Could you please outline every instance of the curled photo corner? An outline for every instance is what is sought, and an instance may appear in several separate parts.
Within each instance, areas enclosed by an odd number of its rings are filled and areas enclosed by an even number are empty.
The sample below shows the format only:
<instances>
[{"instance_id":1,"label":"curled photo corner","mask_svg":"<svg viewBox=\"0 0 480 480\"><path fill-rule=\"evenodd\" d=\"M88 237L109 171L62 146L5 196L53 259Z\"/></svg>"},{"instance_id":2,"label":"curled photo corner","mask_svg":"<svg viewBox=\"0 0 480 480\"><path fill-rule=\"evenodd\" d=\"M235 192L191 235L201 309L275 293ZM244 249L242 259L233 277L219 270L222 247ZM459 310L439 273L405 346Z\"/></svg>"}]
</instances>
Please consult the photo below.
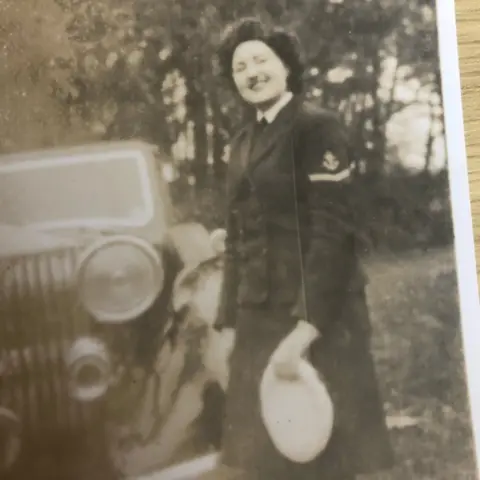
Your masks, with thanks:
<instances>
[{"instance_id":1,"label":"curled photo corner","mask_svg":"<svg viewBox=\"0 0 480 480\"><path fill-rule=\"evenodd\" d=\"M88 480L473 480L479 477L480 377L477 369L480 313L468 179L454 0L240 0L232 3L225 0L2 0L0 8L0 178L0 477L10 480L33 478Z\"/></svg>"}]
</instances>

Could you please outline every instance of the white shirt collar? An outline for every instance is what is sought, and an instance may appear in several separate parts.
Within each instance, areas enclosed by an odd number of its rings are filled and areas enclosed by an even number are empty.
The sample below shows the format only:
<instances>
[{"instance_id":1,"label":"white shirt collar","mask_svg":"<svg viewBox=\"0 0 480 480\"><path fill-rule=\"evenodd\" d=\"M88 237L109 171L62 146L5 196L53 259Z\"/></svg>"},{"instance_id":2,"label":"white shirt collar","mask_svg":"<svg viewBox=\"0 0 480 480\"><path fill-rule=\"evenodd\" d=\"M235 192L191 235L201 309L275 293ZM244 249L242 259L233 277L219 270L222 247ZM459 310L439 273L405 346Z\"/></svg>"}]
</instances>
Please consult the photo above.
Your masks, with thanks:
<instances>
[{"instance_id":1,"label":"white shirt collar","mask_svg":"<svg viewBox=\"0 0 480 480\"><path fill-rule=\"evenodd\" d=\"M265 112L257 111L257 121L262 121L260 120L265 119L269 124L273 122L282 109L289 103L293 96L292 92L287 92L281 96L279 100L271 107Z\"/></svg>"}]
</instances>

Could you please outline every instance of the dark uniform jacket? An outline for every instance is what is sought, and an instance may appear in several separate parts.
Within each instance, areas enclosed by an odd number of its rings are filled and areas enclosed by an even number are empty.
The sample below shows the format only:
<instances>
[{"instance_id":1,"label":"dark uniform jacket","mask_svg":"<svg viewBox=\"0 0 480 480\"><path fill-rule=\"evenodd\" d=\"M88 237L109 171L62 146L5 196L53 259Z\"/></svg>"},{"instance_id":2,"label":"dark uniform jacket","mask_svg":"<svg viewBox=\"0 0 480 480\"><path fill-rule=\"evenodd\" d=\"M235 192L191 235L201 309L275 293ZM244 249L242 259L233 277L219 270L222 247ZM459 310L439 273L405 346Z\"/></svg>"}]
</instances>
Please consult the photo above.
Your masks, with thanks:
<instances>
[{"instance_id":1,"label":"dark uniform jacket","mask_svg":"<svg viewBox=\"0 0 480 480\"><path fill-rule=\"evenodd\" d=\"M225 325L234 326L236 309L240 306L284 306L291 309L292 315L312 322L322 331L337 317L346 293L363 290L365 282L358 260L351 169L348 154L348 143L345 131L336 117L295 96L280 112L273 122L267 125L260 134L256 134L254 123L242 129L232 141L228 175L227 235L225 280L219 319Z\"/></svg>"},{"instance_id":2,"label":"dark uniform jacket","mask_svg":"<svg viewBox=\"0 0 480 480\"><path fill-rule=\"evenodd\" d=\"M256 465L259 478L289 479L294 478L353 478L353 474L373 472L392 465L392 455L373 360L369 351L370 328L365 293L365 279L360 267L357 250L354 187L348 155L348 143L344 129L335 117L295 96L259 134L254 123L241 130L232 141L228 175L227 234L225 273L219 320L223 325L236 327L236 344L230 360L230 373L223 453L226 464L241 467ZM320 372L331 394L335 408L335 431L327 452L303 467L286 464L265 438L265 429L258 413L257 388L270 355L295 323L295 317L310 321L320 330L321 338L310 347L309 356L313 366Z\"/></svg>"}]
</instances>

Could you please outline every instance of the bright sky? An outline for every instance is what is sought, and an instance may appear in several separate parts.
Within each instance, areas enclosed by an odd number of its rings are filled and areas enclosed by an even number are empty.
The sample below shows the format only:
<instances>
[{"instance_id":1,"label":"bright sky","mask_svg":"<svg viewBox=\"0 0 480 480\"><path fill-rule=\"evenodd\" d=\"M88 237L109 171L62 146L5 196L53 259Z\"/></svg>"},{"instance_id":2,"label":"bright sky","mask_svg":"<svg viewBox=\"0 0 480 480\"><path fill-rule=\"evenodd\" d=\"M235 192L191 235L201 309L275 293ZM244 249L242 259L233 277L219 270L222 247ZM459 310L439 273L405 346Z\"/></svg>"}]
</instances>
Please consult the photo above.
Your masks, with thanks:
<instances>
[{"instance_id":1,"label":"bright sky","mask_svg":"<svg viewBox=\"0 0 480 480\"><path fill-rule=\"evenodd\" d=\"M434 103L441 114L440 97L434 96L427 90L419 90L420 84L418 80L414 79L407 82L403 81L398 81L395 91L395 100L413 104L393 116L387 126L387 138L390 145L396 147L398 154L397 160L413 170L422 170L425 166L425 152L431 126L430 110L429 103ZM430 161L431 170L436 171L445 167L446 155L444 137L437 134L442 130L442 125L438 122L433 126L436 136L433 145L433 155ZM396 65L396 58L386 59L384 66L385 70L381 81L382 87L378 94L388 100ZM354 73L350 68L337 67L328 73L328 80L335 82L342 82ZM400 77L407 73L405 69L399 69Z\"/></svg>"},{"instance_id":2,"label":"bright sky","mask_svg":"<svg viewBox=\"0 0 480 480\"><path fill-rule=\"evenodd\" d=\"M399 81L395 90L395 97L397 101L409 102L413 105L406 108L394 116L387 126L387 137L390 144L397 147L399 159L402 164L416 170L422 170L425 166L425 156L426 146L431 128L435 134L435 139L433 145L433 154L430 160L430 167L432 171L437 171L445 167L446 161L446 153L441 121L435 120L435 125L431 125L431 108L436 109L436 116L441 118L442 111L440 97L427 89L420 89L420 82L415 79L407 81ZM392 83L396 60L392 58L386 62L383 80L384 89L388 91ZM404 75L406 71L400 71L400 75Z\"/></svg>"},{"instance_id":3,"label":"bright sky","mask_svg":"<svg viewBox=\"0 0 480 480\"><path fill-rule=\"evenodd\" d=\"M389 147L393 146L397 154L389 160L400 162L413 170L422 170L425 166L425 152L431 124L429 103L434 103L441 114L440 99L433 97L428 90L419 91L420 83L414 79L407 82L398 80L395 95L397 100L413 104L392 117L387 126L387 136ZM435 171L444 168L446 161L446 156L443 136L437 134L443 130L438 122L434 127L436 138L433 144L433 156L430 161L431 169ZM164 87L173 90L173 100L179 107L175 113L176 120L181 120L185 118L186 112L182 102L185 95L185 86L179 78L172 76ZM194 156L191 127L184 135L180 135L173 149L175 156L191 158ZM395 58L386 59L379 95L384 98L389 98L396 62ZM342 82L347 78L352 75L353 71L343 67L337 67L328 73L329 80L335 82ZM319 72L312 69L310 73L314 75ZM405 72L400 71L402 76Z\"/></svg>"},{"instance_id":4,"label":"bright sky","mask_svg":"<svg viewBox=\"0 0 480 480\"><path fill-rule=\"evenodd\" d=\"M428 107L422 106L411 106L393 117L392 121L387 125L387 135L389 142L398 148L400 159L403 164L415 170L424 168L425 164L425 154L426 144L431 126ZM433 155L431 159L431 169L437 171L445 166L446 160L444 137L437 135L433 145ZM441 127L440 123L433 126L437 132Z\"/></svg>"}]
</instances>

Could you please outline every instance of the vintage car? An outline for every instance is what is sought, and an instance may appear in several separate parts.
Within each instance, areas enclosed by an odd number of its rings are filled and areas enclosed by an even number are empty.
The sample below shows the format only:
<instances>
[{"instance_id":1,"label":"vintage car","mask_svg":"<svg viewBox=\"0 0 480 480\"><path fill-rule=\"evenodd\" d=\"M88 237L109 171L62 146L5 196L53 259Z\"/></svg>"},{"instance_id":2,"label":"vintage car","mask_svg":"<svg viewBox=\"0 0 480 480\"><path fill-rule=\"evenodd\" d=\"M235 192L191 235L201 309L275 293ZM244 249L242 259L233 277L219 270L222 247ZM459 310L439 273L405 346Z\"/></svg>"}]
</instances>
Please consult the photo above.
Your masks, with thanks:
<instances>
[{"instance_id":1,"label":"vintage car","mask_svg":"<svg viewBox=\"0 0 480 480\"><path fill-rule=\"evenodd\" d=\"M222 271L221 239L197 223L176 223L166 181L162 177L162 162L151 145L135 141L123 141L0 156L0 474L2 478L101 479L124 477L135 478L192 456L205 454L216 448L213 427L219 421L225 372L215 371L215 365L225 365L211 356L226 354L231 339L221 339L212 328Z\"/></svg>"}]
</instances>

